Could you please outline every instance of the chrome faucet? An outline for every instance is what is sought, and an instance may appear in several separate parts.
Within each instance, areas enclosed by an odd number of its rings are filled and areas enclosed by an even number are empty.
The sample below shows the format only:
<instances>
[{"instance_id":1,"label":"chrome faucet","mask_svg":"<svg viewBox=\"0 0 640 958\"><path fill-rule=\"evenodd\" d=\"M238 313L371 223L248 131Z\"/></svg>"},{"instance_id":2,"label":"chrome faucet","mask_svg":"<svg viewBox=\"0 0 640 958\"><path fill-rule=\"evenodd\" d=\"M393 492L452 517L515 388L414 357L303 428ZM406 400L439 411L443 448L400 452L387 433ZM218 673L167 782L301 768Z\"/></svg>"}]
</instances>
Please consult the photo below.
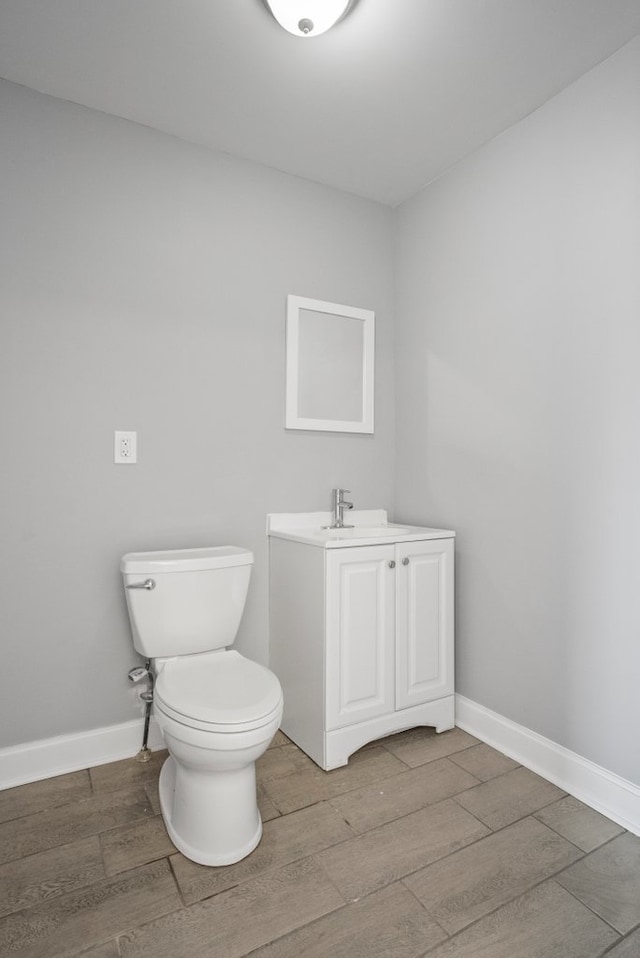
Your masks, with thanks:
<instances>
[{"instance_id":1,"label":"chrome faucet","mask_svg":"<svg viewBox=\"0 0 640 958\"><path fill-rule=\"evenodd\" d=\"M344 495L351 491L344 489L338 488L332 490L333 516L333 523L325 528L331 529L353 528L353 526L344 523L344 509L348 510L353 509L353 503L344 500Z\"/></svg>"}]
</instances>

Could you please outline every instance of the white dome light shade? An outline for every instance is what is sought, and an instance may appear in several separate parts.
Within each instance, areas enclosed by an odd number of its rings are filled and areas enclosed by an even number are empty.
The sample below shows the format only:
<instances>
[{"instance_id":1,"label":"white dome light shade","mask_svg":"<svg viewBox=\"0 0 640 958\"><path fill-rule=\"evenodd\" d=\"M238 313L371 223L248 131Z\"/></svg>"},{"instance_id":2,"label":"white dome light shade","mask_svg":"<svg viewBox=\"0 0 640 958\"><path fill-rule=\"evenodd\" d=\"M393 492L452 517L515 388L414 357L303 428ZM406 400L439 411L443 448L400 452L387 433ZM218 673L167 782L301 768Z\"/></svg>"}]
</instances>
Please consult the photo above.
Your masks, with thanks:
<instances>
[{"instance_id":1,"label":"white dome light shade","mask_svg":"<svg viewBox=\"0 0 640 958\"><path fill-rule=\"evenodd\" d=\"M283 28L294 35L304 37L314 37L327 31L342 18L353 4L355 0L264 0L265 4Z\"/></svg>"}]
</instances>

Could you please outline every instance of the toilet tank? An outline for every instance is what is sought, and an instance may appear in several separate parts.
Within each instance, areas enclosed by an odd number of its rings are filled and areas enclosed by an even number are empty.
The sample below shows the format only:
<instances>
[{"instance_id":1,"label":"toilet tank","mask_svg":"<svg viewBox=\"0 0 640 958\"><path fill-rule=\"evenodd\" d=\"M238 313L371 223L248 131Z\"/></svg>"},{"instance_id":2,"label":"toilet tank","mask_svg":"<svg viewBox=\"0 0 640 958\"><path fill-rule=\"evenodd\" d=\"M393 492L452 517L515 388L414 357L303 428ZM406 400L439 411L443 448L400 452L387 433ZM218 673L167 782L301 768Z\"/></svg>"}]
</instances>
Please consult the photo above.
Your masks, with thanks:
<instances>
[{"instance_id":1,"label":"toilet tank","mask_svg":"<svg viewBox=\"0 0 640 958\"><path fill-rule=\"evenodd\" d=\"M176 656L225 648L234 642L245 605L253 557L251 551L235 546L214 547L152 552L129 553L122 557L120 567L122 573L134 644L137 651L149 658Z\"/></svg>"}]
</instances>

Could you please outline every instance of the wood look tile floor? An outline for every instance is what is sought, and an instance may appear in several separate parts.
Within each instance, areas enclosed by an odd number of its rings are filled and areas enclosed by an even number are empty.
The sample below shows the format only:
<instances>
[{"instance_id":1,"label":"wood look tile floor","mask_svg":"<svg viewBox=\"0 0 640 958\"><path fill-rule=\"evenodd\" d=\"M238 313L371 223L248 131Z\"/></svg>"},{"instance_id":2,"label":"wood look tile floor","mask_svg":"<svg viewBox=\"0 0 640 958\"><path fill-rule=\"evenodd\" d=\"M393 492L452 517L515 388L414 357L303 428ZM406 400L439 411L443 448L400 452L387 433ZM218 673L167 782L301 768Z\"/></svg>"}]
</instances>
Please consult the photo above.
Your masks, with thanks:
<instances>
[{"instance_id":1,"label":"wood look tile floor","mask_svg":"<svg viewBox=\"0 0 640 958\"><path fill-rule=\"evenodd\" d=\"M158 811L157 780L166 753L155 753L146 765L131 759L0 792L0 956L10 958L308 958L640 958L640 839L458 728L441 735L422 727L372 743L353 755L347 767L326 774L280 732L258 765L258 796L265 829L262 842L252 855L232 866L205 869L184 858L171 844Z\"/></svg>"}]
</instances>

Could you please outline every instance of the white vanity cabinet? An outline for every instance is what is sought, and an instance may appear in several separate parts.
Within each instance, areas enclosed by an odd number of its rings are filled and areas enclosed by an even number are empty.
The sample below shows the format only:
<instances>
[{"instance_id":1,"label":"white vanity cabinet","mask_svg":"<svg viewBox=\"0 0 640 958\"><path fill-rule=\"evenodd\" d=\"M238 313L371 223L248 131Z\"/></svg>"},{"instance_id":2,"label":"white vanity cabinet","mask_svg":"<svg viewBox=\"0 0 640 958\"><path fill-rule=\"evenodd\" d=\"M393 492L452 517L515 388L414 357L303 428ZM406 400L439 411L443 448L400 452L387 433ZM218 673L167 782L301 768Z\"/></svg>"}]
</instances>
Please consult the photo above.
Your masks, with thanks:
<instances>
[{"instance_id":1,"label":"white vanity cabinet","mask_svg":"<svg viewBox=\"0 0 640 958\"><path fill-rule=\"evenodd\" d=\"M453 537L452 531L390 526L375 513L352 513L356 530L321 534L322 521L306 529L292 525L302 517L270 516L270 666L281 681L284 694L283 731L324 770L346 764L350 755L365 743L391 733L417 725L434 725L439 732L454 726Z\"/></svg>"}]
</instances>

